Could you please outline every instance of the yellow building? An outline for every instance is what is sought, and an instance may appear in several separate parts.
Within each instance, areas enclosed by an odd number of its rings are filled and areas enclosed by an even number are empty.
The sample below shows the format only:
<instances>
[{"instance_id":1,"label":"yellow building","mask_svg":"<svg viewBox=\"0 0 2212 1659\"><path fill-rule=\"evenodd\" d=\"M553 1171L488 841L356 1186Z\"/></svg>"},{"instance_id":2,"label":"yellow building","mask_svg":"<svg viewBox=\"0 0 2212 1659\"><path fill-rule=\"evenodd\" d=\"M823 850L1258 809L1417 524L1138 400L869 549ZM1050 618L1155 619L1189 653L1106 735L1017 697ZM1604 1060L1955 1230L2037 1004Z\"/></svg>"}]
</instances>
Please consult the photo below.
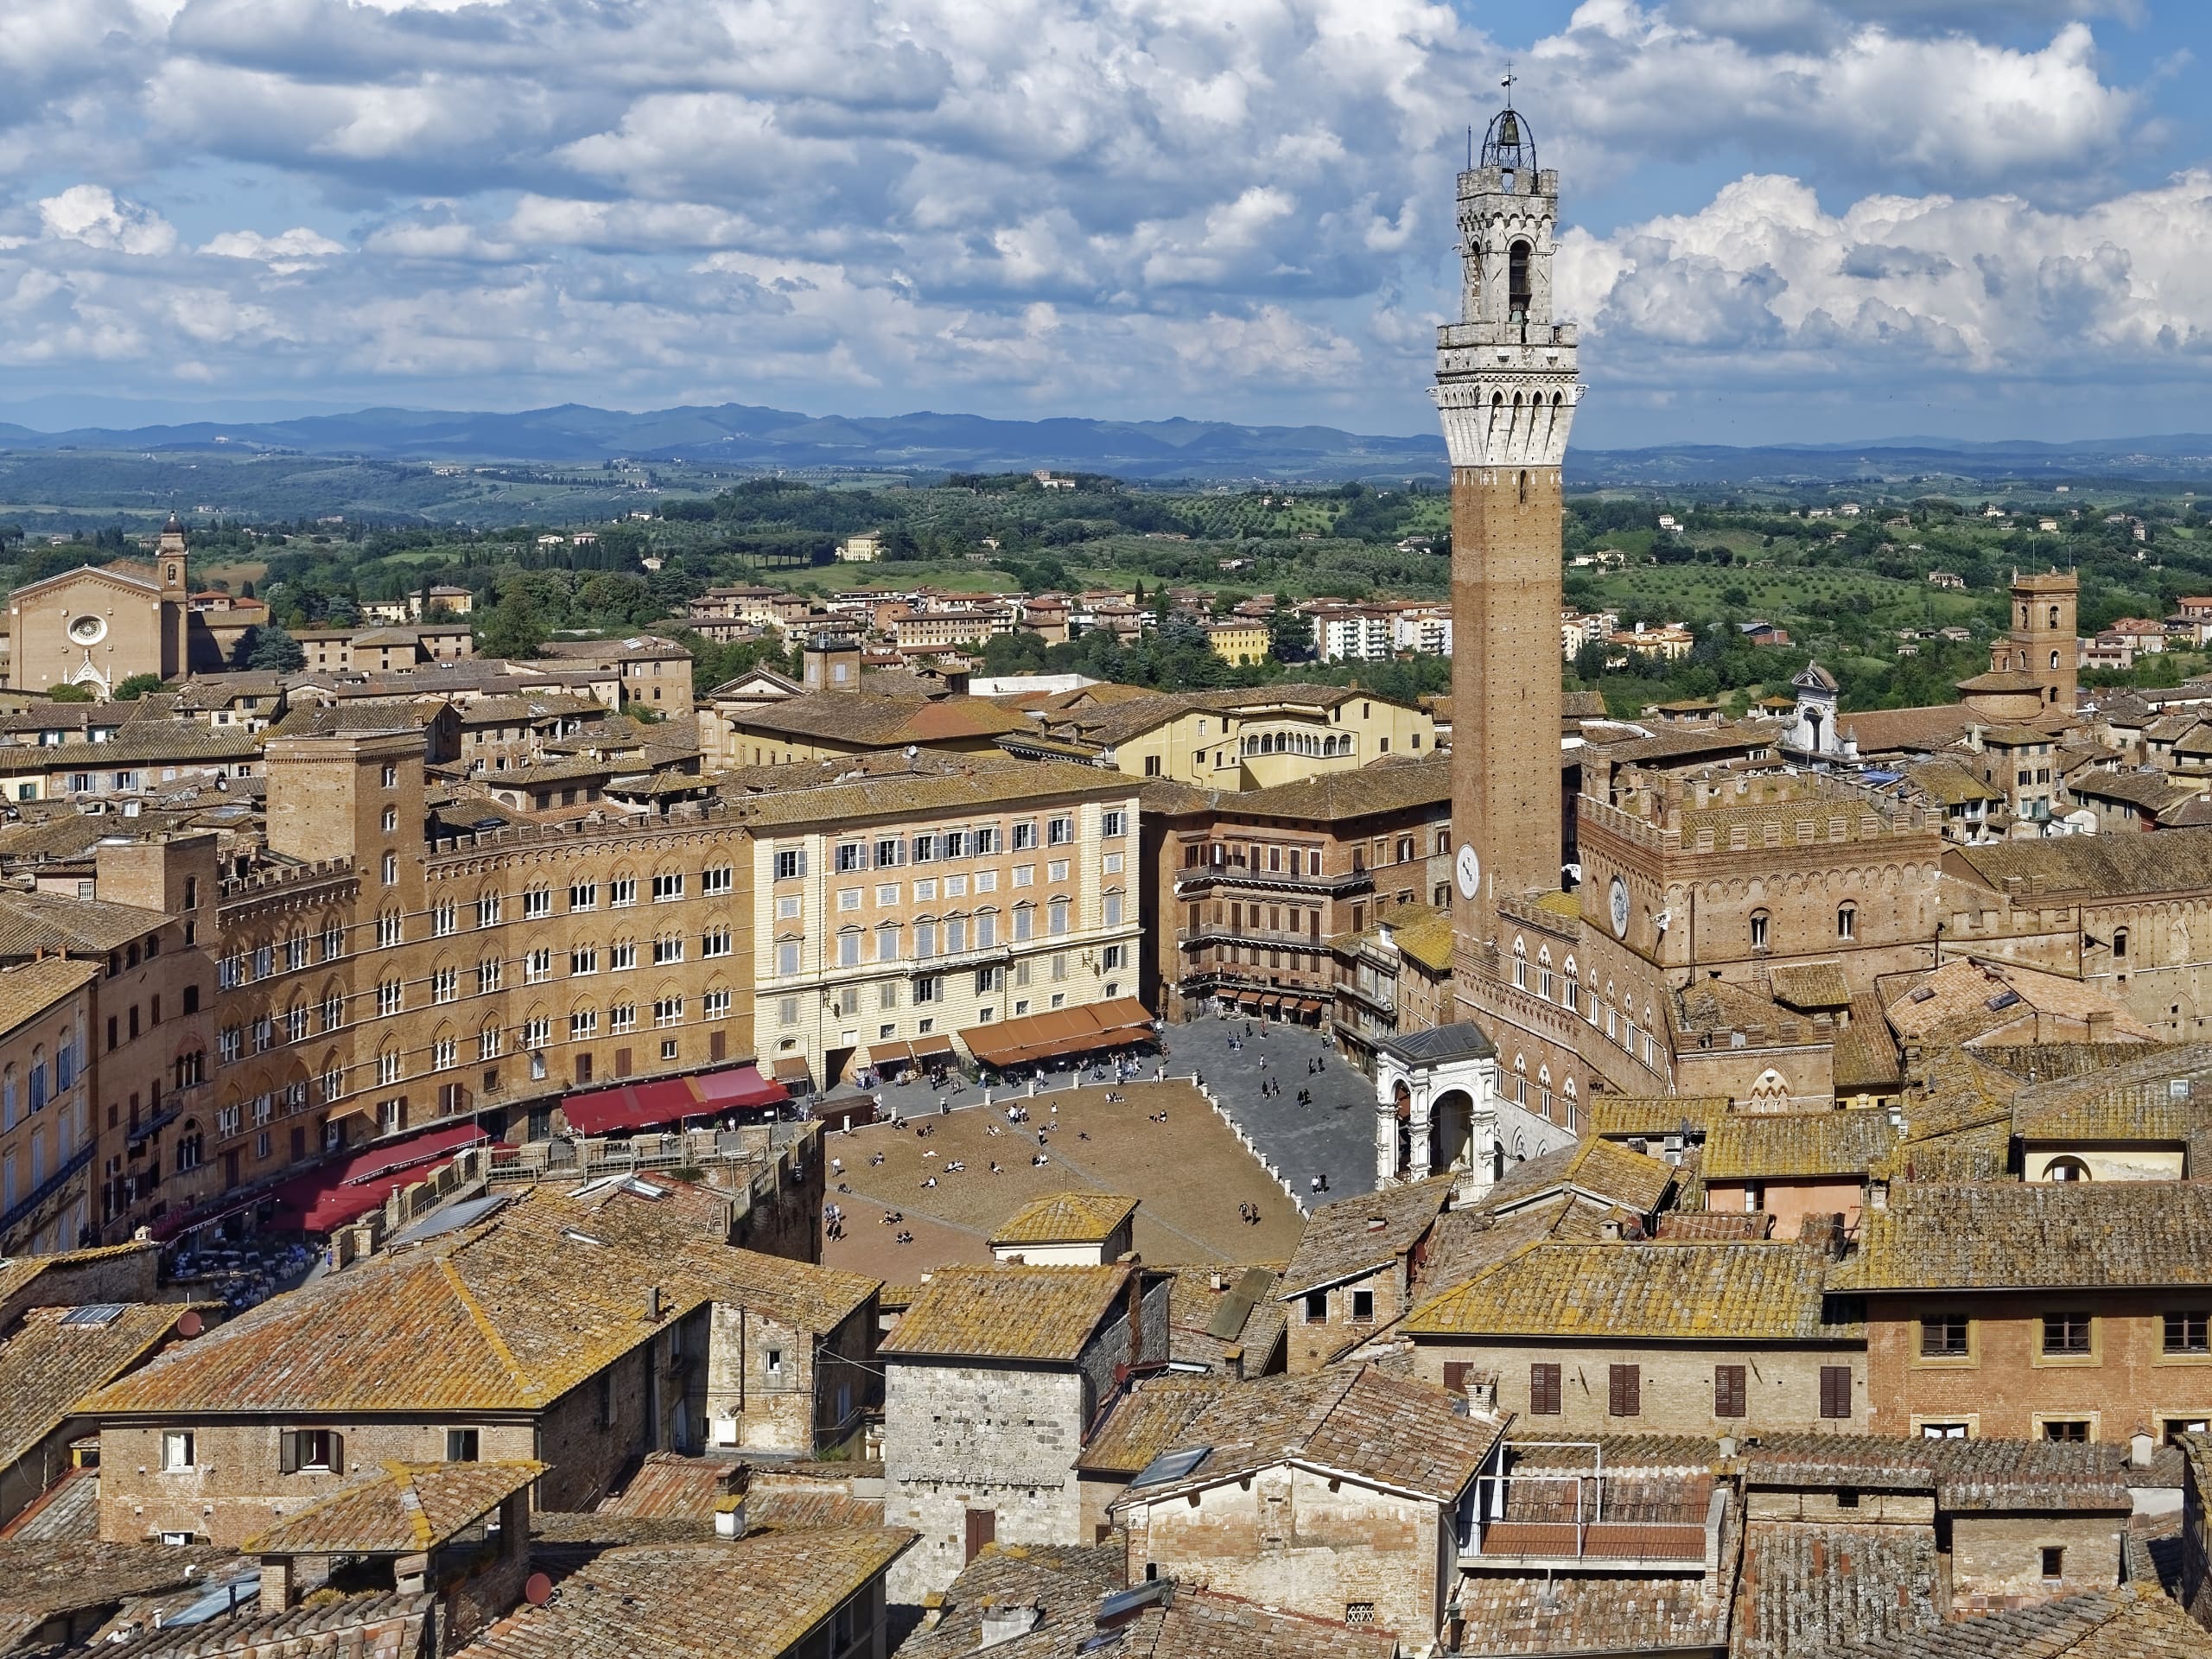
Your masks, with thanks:
<instances>
[{"instance_id":1,"label":"yellow building","mask_svg":"<svg viewBox=\"0 0 2212 1659\"><path fill-rule=\"evenodd\" d=\"M1333 772L1352 771L1389 756L1425 757L1436 750L1435 723L1429 711L1351 687L1288 683L1245 690L1148 696L1108 705L1072 708L1042 715L1037 734L1040 752L1088 755L1134 778L1170 780L1204 789L1233 791L1269 787ZM1021 752L1021 741L1011 739L1006 746Z\"/></svg>"},{"instance_id":2,"label":"yellow building","mask_svg":"<svg viewBox=\"0 0 2212 1659\"><path fill-rule=\"evenodd\" d=\"M1108 773L1063 762L977 761L762 794L733 802L732 818L751 836L755 1035L762 1066L782 1081L830 1086L859 1069L1005 1054L1063 1037L1067 1013L1117 1004L1116 1020L1145 1018L1134 1000L1138 979L1137 789Z\"/></svg>"},{"instance_id":3,"label":"yellow building","mask_svg":"<svg viewBox=\"0 0 2212 1659\"><path fill-rule=\"evenodd\" d=\"M1206 629L1209 643L1216 655L1235 666L1258 663L1268 657L1271 644L1269 630L1266 624L1246 618L1211 623Z\"/></svg>"}]
</instances>

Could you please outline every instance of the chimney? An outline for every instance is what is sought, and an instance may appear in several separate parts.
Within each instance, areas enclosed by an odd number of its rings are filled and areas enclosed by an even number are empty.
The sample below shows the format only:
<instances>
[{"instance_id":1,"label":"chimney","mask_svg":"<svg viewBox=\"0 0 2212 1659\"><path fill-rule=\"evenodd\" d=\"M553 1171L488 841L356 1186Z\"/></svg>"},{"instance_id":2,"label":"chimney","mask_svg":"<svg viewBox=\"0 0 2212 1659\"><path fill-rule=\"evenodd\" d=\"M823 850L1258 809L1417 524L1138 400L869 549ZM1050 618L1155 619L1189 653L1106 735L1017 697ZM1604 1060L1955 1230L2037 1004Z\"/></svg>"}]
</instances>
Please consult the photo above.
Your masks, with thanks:
<instances>
[{"instance_id":1,"label":"chimney","mask_svg":"<svg viewBox=\"0 0 2212 1659\"><path fill-rule=\"evenodd\" d=\"M2151 1429L2139 1425L2133 1432L2130 1438L2130 1464L2136 1468L2146 1468L2152 1464L2156 1450L2156 1441Z\"/></svg>"},{"instance_id":2,"label":"chimney","mask_svg":"<svg viewBox=\"0 0 2212 1659\"><path fill-rule=\"evenodd\" d=\"M1886 1211L1889 1194L1889 1184L1886 1179L1876 1179L1868 1183L1866 1207L1870 1211Z\"/></svg>"},{"instance_id":3,"label":"chimney","mask_svg":"<svg viewBox=\"0 0 2212 1659\"><path fill-rule=\"evenodd\" d=\"M665 1316L666 1304L663 1288L655 1285L650 1291L648 1305L648 1319L657 1323Z\"/></svg>"},{"instance_id":4,"label":"chimney","mask_svg":"<svg viewBox=\"0 0 2212 1659\"><path fill-rule=\"evenodd\" d=\"M1719 1459L1725 1462L1733 1459L1737 1454L1738 1444L1734 1435L1724 1434L1719 1439L1716 1449Z\"/></svg>"},{"instance_id":5,"label":"chimney","mask_svg":"<svg viewBox=\"0 0 2212 1659\"><path fill-rule=\"evenodd\" d=\"M1466 1375L1465 1384L1467 1403L1471 1412L1486 1415L1494 1414L1497 1408L1497 1381L1496 1372L1470 1370Z\"/></svg>"},{"instance_id":6,"label":"chimney","mask_svg":"<svg viewBox=\"0 0 2212 1659\"><path fill-rule=\"evenodd\" d=\"M747 1530L747 1494L742 1491L725 1493L716 1502L714 1518L715 1536L721 1540L734 1540L743 1537Z\"/></svg>"},{"instance_id":7,"label":"chimney","mask_svg":"<svg viewBox=\"0 0 2212 1659\"><path fill-rule=\"evenodd\" d=\"M2114 1014L2107 1008L2090 1011L2087 1016L2088 1040L2092 1043L2104 1043L2111 1040Z\"/></svg>"},{"instance_id":8,"label":"chimney","mask_svg":"<svg viewBox=\"0 0 2212 1659\"><path fill-rule=\"evenodd\" d=\"M1025 1635L1035 1629L1041 1618L1041 1609L1036 1602L1001 1603L987 1599L979 1605L981 1634L978 1649L988 1649Z\"/></svg>"},{"instance_id":9,"label":"chimney","mask_svg":"<svg viewBox=\"0 0 2212 1659\"><path fill-rule=\"evenodd\" d=\"M1618 1243L1622 1236L1622 1227L1618 1217L1609 1215L1600 1222L1600 1235L1603 1241L1610 1243Z\"/></svg>"}]
</instances>

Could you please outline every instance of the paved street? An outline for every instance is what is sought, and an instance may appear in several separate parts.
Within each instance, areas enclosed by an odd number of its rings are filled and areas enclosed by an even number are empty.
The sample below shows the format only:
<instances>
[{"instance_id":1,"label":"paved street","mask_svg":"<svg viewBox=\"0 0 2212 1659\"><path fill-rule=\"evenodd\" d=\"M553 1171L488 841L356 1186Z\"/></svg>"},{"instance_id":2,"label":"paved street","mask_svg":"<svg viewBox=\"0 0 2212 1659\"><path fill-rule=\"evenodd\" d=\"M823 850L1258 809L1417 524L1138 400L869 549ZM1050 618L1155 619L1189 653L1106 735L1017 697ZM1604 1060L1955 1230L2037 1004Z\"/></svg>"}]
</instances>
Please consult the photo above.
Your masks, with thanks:
<instances>
[{"instance_id":1,"label":"paved street","mask_svg":"<svg viewBox=\"0 0 2212 1659\"><path fill-rule=\"evenodd\" d=\"M1320 1200L1369 1192L1375 1186L1373 1084L1339 1055L1320 1031L1239 1018L1225 1020L1209 1019L1163 1027L1170 1077L1198 1072L1262 1154L1280 1169L1309 1205L1316 1201L1308 1186L1313 1175L1325 1174L1330 1186ZM1282 1095L1262 1096L1259 1085L1263 1077L1281 1082ZM1307 1075L1306 1064L1317 1057L1326 1062L1318 1075ZM1296 1097L1301 1089L1311 1090L1314 1104L1302 1107ZM1244 1041L1241 1051L1228 1047L1232 1033Z\"/></svg>"}]
</instances>

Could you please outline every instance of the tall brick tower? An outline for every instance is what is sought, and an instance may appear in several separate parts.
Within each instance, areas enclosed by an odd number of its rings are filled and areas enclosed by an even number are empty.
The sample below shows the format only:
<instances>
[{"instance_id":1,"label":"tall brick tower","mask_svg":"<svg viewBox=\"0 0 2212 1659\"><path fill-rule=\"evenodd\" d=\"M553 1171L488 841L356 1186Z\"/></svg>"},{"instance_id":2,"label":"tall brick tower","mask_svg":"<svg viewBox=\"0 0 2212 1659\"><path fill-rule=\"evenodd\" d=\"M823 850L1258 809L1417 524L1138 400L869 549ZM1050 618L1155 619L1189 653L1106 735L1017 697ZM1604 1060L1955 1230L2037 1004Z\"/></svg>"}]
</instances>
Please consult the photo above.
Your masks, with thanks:
<instances>
[{"instance_id":1,"label":"tall brick tower","mask_svg":"<svg viewBox=\"0 0 2212 1659\"><path fill-rule=\"evenodd\" d=\"M1477 1005L1471 976L1491 973L1498 900L1560 888L1562 841L1560 748L1561 463L1581 386L1577 378L1575 326L1552 321L1552 267L1558 174L1538 169L1532 132L1510 103L1490 124L1476 165L1458 177L1458 222L1464 273L1460 321L1440 328L1435 397L1452 468L1454 919L1460 1000Z\"/></svg>"}]
</instances>

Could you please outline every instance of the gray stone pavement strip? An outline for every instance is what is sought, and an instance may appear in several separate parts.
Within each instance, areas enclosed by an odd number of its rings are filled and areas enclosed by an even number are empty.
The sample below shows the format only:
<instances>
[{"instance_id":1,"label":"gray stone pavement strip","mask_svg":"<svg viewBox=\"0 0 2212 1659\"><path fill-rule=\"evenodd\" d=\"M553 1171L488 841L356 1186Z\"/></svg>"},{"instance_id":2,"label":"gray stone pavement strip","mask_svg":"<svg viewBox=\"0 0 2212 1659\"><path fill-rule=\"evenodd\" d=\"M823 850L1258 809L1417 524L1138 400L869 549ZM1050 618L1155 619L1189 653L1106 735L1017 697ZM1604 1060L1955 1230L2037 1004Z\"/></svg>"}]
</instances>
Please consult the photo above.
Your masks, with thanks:
<instances>
[{"instance_id":1,"label":"gray stone pavement strip","mask_svg":"<svg viewBox=\"0 0 2212 1659\"><path fill-rule=\"evenodd\" d=\"M1323 1033L1300 1027L1240 1017L1224 1020L1209 1016L1184 1024L1160 1027L1170 1078L1198 1073L1265 1160L1274 1164L1307 1206L1374 1189L1374 1084L1338 1052ZM1310 1190L1314 1175L1325 1175L1329 1188L1317 1196ZM1261 1094L1262 1079L1281 1084L1281 1096ZM1300 1089L1311 1090L1314 1103L1304 1107L1296 1098ZM1325 1061L1319 1074L1307 1074L1309 1060ZM1239 1050L1229 1046L1232 1034L1243 1044Z\"/></svg>"}]
</instances>

